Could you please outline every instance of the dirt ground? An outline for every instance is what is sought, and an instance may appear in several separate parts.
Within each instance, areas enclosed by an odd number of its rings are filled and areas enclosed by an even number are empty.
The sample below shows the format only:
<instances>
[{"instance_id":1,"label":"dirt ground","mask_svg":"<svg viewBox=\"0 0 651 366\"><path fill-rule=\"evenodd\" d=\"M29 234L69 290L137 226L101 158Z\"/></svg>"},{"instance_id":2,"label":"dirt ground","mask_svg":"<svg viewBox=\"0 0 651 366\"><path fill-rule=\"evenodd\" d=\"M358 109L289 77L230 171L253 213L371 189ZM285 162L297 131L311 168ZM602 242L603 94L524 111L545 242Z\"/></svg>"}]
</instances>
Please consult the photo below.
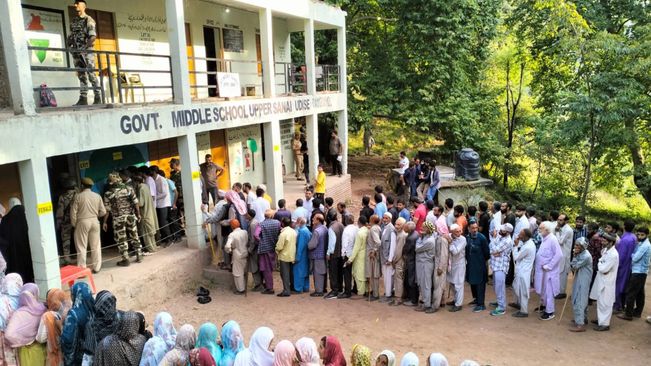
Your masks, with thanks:
<instances>
[{"instance_id":1,"label":"dirt ground","mask_svg":"<svg viewBox=\"0 0 651 366\"><path fill-rule=\"evenodd\" d=\"M503 317L491 317L487 311L475 315L466 304L461 312L451 313L443 309L435 314L418 313L404 306L392 307L376 302L370 303L358 296L347 300L327 300L310 297L306 294L282 298L250 292L247 297L234 295L224 286L211 285L212 303L199 305L193 293L185 293L163 304L152 304L144 309L151 324L156 312L164 310L172 313L178 330L183 323L190 323L197 327L203 322L211 321L219 325L230 319L238 320L247 343L253 331L260 326L270 326L276 334L275 343L285 338L294 341L303 336L319 339L326 334L339 337L348 358L353 345L357 343L370 347L374 355L385 349L392 349L400 359L407 351L417 352L423 366L430 352L440 352L447 356L450 364L455 365L466 359L473 359L485 365L648 365L651 358L651 325L640 318L628 323L613 316L610 332L595 332L590 328L586 333L574 334L567 331L572 317L571 300L567 305L563 320L558 322L564 301L557 300L557 319L544 322L531 314L529 318L517 319L510 316L510 311ZM353 213L359 212L359 202L363 194L369 194L375 184L383 183L386 158L351 158L349 171L353 172ZM487 302L495 299L492 286L487 286ZM596 319L596 306L590 306L590 319ZM647 284L647 304L651 304L651 288ZM530 310L536 306L537 296L532 294ZM471 300L470 289L466 287L465 303ZM276 291L282 286L277 273L275 280ZM644 315L651 315L648 305ZM509 291L508 301L514 296Z\"/></svg>"}]
</instances>

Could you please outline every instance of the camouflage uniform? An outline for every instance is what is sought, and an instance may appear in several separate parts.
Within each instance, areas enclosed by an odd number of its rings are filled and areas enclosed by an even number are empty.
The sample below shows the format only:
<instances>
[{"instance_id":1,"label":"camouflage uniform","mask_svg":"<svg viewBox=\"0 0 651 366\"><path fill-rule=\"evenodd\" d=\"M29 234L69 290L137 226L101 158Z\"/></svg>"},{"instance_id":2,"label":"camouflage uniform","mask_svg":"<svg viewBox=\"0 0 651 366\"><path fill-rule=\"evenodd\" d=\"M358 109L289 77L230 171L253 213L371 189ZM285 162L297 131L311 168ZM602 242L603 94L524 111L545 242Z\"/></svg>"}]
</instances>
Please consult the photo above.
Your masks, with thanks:
<instances>
[{"instance_id":1,"label":"camouflage uniform","mask_svg":"<svg viewBox=\"0 0 651 366\"><path fill-rule=\"evenodd\" d=\"M138 256L141 256L141 244L138 237L137 220L135 213L135 208L138 204L138 200L135 193L131 187L122 183L115 183L104 193L104 204L107 210L111 213L113 220L114 239L118 246L118 250L124 259L129 259L128 250L130 241Z\"/></svg>"},{"instance_id":2,"label":"camouflage uniform","mask_svg":"<svg viewBox=\"0 0 651 366\"><path fill-rule=\"evenodd\" d=\"M70 207L77 193L77 190L73 188L68 190L59 197L56 214L57 224L60 229L60 234L62 242L62 246L64 257L64 262L69 263L70 258L71 235L73 232L70 215Z\"/></svg>"},{"instance_id":3,"label":"camouflage uniform","mask_svg":"<svg viewBox=\"0 0 651 366\"><path fill-rule=\"evenodd\" d=\"M88 38L97 36L96 29L96 23L90 16L76 16L71 19L70 27L71 33L68 39L68 46L80 52L72 52L73 60L75 68L91 69L95 69L95 53L85 51L92 50L92 45L89 49ZM80 94L81 97L86 97L88 93L88 80L92 84L95 95L95 99L98 99L99 93L99 83L94 71L78 71L77 75L79 79L81 89Z\"/></svg>"}]
</instances>

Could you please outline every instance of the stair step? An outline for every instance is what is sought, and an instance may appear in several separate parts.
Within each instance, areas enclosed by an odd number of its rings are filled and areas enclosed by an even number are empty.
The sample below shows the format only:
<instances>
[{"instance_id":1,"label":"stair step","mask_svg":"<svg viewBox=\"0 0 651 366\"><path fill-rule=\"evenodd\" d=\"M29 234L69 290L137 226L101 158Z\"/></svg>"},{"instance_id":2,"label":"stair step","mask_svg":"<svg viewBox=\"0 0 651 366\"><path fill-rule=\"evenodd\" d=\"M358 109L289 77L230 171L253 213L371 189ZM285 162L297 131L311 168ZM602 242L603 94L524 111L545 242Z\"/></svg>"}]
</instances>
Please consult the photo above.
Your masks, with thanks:
<instances>
[{"instance_id":1,"label":"stair step","mask_svg":"<svg viewBox=\"0 0 651 366\"><path fill-rule=\"evenodd\" d=\"M203 268L203 278L208 280L222 288L229 289L232 287L233 282L232 273L228 271L220 269L216 266L211 265Z\"/></svg>"}]
</instances>

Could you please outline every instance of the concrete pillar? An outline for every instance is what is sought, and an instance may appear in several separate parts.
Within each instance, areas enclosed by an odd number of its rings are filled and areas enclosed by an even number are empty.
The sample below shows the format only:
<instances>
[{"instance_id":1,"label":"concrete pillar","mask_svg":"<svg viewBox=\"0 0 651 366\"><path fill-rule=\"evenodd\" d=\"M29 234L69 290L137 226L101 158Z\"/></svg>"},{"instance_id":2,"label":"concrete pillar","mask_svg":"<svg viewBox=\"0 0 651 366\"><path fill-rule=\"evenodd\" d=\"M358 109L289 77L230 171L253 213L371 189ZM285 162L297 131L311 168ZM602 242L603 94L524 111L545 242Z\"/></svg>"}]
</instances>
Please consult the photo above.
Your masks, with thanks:
<instances>
[{"instance_id":1,"label":"concrete pillar","mask_svg":"<svg viewBox=\"0 0 651 366\"><path fill-rule=\"evenodd\" d=\"M273 49L273 36L272 15L271 8L259 9L260 36L263 68L263 90L265 98L272 98L276 96L275 75L275 67Z\"/></svg>"},{"instance_id":2,"label":"concrete pillar","mask_svg":"<svg viewBox=\"0 0 651 366\"><path fill-rule=\"evenodd\" d=\"M174 99L174 103L187 105L191 103L191 98L189 82L189 78L188 59L186 45L185 28L183 0L165 0L165 6L167 22L167 29L170 49L172 76Z\"/></svg>"},{"instance_id":3,"label":"concrete pillar","mask_svg":"<svg viewBox=\"0 0 651 366\"><path fill-rule=\"evenodd\" d=\"M194 249L203 249L206 245L204 233L201 226L203 222L201 210L201 196L200 177L196 137L195 133L190 134L178 137L177 142L182 167L181 174L184 198L185 230L188 246Z\"/></svg>"},{"instance_id":4,"label":"concrete pillar","mask_svg":"<svg viewBox=\"0 0 651 366\"><path fill-rule=\"evenodd\" d=\"M30 160L19 162L19 172L24 205L27 220L31 254L35 278L35 283L39 286L41 297L45 297L48 289L61 287L55 225L53 213L53 203L51 202L47 163L45 157L35 157Z\"/></svg>"},{"instance_id":5,"label":"concrete pillar","mask_svg":"<svg viewBox=\"0 0 651 366\"><path fill-rule=\"evenodd\" d=\"M27 41L25 35L23 18L22 13L21 0L2 0L0 3L0 32L2 36L5 60L11 93L12 103L13 109L16 114L21 114L34 115L36 106L32 86L33 84L30 66L30 56L27 47Z\"/></svg>"},{"instance_id":6,"label":"concrete pillar","mask_svg":"<svg viewBox=\"0 0 651 366\"><path fill-rule=\"evenodd\" d=\"M314 23L313 19L307 19L304 21L305 55L306 73L307 93L311 95L315 95L316 93L315 50L314 35Z\"/></svg>"},{"instance_id":7,"label":"concrete pillar","mask_svg":"<svg viewBox=\"0 0 651 366\"><path fill-rule=\"evenodd\" d=\"M272 207L275 207L277 200L284 198L282 168L282 158L280 129L279 120L275 119L270 122L263 125L265 157L265 179L267 188L267 192L273 199Z\"/></svg>"},{"instance_id":8,"label":"concrete pillar","mask_svg":"<svg viewBox=\"0 0 651 366\"><path fill-rule=\"evenodd\" d=\"M319 163L318 136L318 114L312 114L306 116L306 137L308 149L309 163L309 172L311 181L313 181L316 176L317 171L317 167Z\"/></svg>"},{"instance_id":9,"label":"concrete pillar","mask_svg":"<svg viewBox=\"0 0 651 366\"><path fill-rule=\"evenodd\" d=\"M340 91L346 98L345 106L347 106L347 70L346 47L346 30L344 26L337 29L337 43L340 87ZM342 156L342 166L343 174L347 174L348 152L348 115L347 108L339 112L338 113L338 134L344 145L344 148Z\"/></svg>"}]
</instances>

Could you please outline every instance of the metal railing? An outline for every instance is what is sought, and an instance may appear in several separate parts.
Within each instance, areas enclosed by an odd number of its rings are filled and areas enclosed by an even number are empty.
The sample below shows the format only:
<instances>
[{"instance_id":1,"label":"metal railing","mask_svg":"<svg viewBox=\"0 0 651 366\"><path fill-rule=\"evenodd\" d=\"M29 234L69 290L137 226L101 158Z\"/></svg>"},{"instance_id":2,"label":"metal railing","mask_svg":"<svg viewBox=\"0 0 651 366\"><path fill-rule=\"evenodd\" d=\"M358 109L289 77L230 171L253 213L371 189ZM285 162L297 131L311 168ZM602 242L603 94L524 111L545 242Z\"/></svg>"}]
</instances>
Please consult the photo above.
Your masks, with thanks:
<instances>
[{"instance_id":1,"label":"metal railing","mask_svg":"<svg viewBox=\"0 0 651 366\"><path fill-rule=\"evenodd\" d=\"M193 64L190 71L191 79L195 79L190 81L190 88L194 91L201 89L208 89L208 97L218 96L219 90L217 80L217 74L220 72L235 73L240 76L240 83L245 89L245 97L250 92L250 88L260 88L260 94L262 94L263 85L262 72L262 63L258 61L242 60L233 60L205 57L188 57L189 62ZM200 83L196 80L197 75L206 75L206 83ZM198 61L205 64L205 71L200 71L196 70ZM254 95L258 95L254 89ZM255 83L250 81L255 79Z\"/></svg>"},{"instance_id":2,"label":"metal railing","mask_svg":"<svg viewBox=\"0 0 651 366\"><path fill-rule=\"evenodd\" d=\"M164 55L124 52L96 50L83 50L84 55L90 53L95 54L95 64L90 67L48 66L31 65L32 72L90 72L98 74L99 86L95 87L89 85L86 89L95 91L99 89L102 103L109 104L122 103L127 104L131 93L131 103L135 103L134 90L142 90L142 102L146 102L146 90L155 89L170 89L169 100L173 99L173 85L171 59L170 55ZM121 57L135 57L167 60L165 69L128 68L129 61L124 66L121 61ZM64 52L66 60L78 58L81 53L78 49L68 48L57 48L28 46L29 51L39 51ZM160 74L169 75L170 85L145 85L142 81L140 74ZM86 88L67 86L56 86L44 81L51 91L79 91ZM105 89L104 82L108 77L108 94ZM34 91L38 92L41 87L35 87Z\"/></svg>"},{"instance_id":3,"label":"metal railing","mask_svg":"<svg viewBox=\"0 0 651 366\"><path fill-rule=\"evenodd\" d=\"M276 63L276 65L281 67L281 72L275 71L276 81L282 76L283 82L275 85L281 89L282 93L289 94L298 94L307 93L306 76L306 66L298 64L284 63ZM316 65L316 92L340 91L340 69L339 65Z\"/></svg>"}]
</instances>

